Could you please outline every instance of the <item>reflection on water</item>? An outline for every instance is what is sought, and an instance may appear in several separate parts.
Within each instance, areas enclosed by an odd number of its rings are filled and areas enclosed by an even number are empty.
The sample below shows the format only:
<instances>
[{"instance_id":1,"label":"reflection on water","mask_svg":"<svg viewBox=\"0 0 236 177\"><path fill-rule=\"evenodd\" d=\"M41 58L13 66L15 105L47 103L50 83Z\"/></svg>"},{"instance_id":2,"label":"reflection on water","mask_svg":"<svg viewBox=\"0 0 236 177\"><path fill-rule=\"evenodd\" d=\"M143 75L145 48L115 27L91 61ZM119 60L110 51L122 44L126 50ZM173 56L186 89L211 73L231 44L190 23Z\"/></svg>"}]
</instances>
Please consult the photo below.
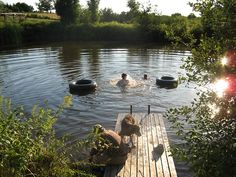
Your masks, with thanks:
<instances>
[{"instance_id":1,"label":"reflection on water","mask_svg":"<svg viewBox=\"0 0 236 177\"><path fill-rule=\"evenodd\" d=\"M162 89L156 86L156 78L165 75L170 74L177 78L179 73L185 73L179 67L181 64L181 59L190 55L190 52L179 50L168 50L151 45L147 46L102 45L83 45L75 43L65 43L46 46L31 47L23 49L3 51L0 52L0 90L4 96L12 98L13 103L25 105L26 110L30 110L34 104L43 105L46 99L50 107L55 108L62 102L64 96L69 94L69 82L76 79L90 79L95 81L98 85L96 91L88 94L73 95L73 104L71 108L66 109L58 121L55 127L56 131L59 136L65 133L70 134L74 138L81 137L90 131L94 124L101 124L108 129L114 129L117 114L121 112L128 112L130 105L133 105L133 112L147 112L147 106L151 104L151 112L156 112L163 113L169 108L184 104L188 104L193 98L195 94L194 87L181 84L175 89ZM128 73L132 85L123 91L115 85L123 72ZM168 129L169 125L167 124L168 133L172 142L177 141L173 133ZM148 80L142 80L145 72L148 76Z\"/></svg>"},{"instance_id":2,"label":"reflection on water","mask_svg":"<svg viewBox=\"0 0 236 177\"><path fill-rule=\"evenodd\" d=\"M144 47L131 46L123 47L119 46L107 47L97 45L89 46L85 46L74 43L64 43L55 45L5 51L0 52L0 84L3 95L12 98L16 104L24 104L29 110L33 104L43 104L44 100L48 100L50 106L56 108L61 102L64 96L69 94L69 82L73 80L86 78L96 81L98 85L97 91L80 97L73 95L73 107L67 110L59 120L57 126L58 133L64 132L71 133L75 136L80 136L87 132L94 123L100 123L104 125L108 128L114 128L114 124L117 113L121 112L125 112L129 110L129 105L133 104L135 110L141 112L146 110L147 105L151 105L152 111L159 112L163 112L170 107L188 103L192 98L195 91L190 85L188 88L182 85L175 89L168 90L158 88L155 83L156 77L168 74L175 76L184 71L179 68L182 58L191 55L188 51L165 50L154 46ZM128 73L128 79L131 84L123 93L116 85L123 72ZM148 76L148 80L142 80L145 72ZM81 123L87 124L78 132ZM74 112L70 110L78 110Z\"/></svg>"},{"instance_id":3,"label":"reflection on water","mask_svg":"<svg viewBox=\"0 0 236 177\"><path fill-rule=\"evenodd\" d=\"M3 51L0 54L0 84L3 95L12 98L14 103L19 104L24 104L28 110L35 104L43 104L44 100L48 100L49 105L55 108L60 104L64 96L69 94L69 82L73 80L86 78L96 81L98 85L97 90L90 94L85 94L79 97L75 95L73 97L73 107L67 110L59 120L57 126L57 131L59 135L63 132L71 133L75 136L80 136L89 131L91 126L95 123L100 123L109 128L114 128L114 124L117 113L122 112L127 112L130 104L134 105L134 111L142 112L147 110L147 105L151 105L152 111L159 112L163 112L170 107L188 103L192 98L195 91L190 85L188 88L182 85L175 89L168 90L158 88L155 83L156 77L168 74L175 76L184 71L179 68L182 58L191 55L188 51L165 50L154 46L144 47L131 46L123 47L119 46L107 47L97 45L89 46L85 46L73 43L60 44L15 50ZM128 79L131 84L123 93L116 85L123 72L128 73ZM148 80L142 80L145 72L148 76Z\"/></svg>"}]
</instances>

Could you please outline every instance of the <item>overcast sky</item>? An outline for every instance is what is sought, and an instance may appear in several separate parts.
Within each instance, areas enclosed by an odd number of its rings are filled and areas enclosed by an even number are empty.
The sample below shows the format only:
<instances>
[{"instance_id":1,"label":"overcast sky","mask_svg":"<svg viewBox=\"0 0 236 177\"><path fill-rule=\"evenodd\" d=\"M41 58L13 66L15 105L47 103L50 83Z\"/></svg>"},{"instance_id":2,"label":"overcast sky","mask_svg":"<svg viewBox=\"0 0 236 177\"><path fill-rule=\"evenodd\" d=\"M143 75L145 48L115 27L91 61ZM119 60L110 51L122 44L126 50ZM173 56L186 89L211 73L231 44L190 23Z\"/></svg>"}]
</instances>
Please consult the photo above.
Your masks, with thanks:
<instances>
[{"instance_id":1,"label":"overcast sky","mask_svg":"<svg viewBox=\"0 0 236 177\"><path fill-rule=\"evenodd\" d=\"M191 7L188 4L189 1L194 1L192 0L136 0L138 1L142 4L144 5L148 3L146 2L150 2L153 6L156 5L157 12L161 13L163 15L170 15L174 13L181 13L181 14L186 16L190 14L192 11ZM100 0L100 3L99 8L112 8L114 12L120 13L120 12L124 11L128 11L127 2L129 0ZM39 2L39 0L1 0L5 3L11 4L19 2L24 2L28 4L28 5L32 5L35 9L36 11L36 7L35 3ZM87 3L87 0L79 0L80 4L85 7Z\"/></svg>"}]
</instances>

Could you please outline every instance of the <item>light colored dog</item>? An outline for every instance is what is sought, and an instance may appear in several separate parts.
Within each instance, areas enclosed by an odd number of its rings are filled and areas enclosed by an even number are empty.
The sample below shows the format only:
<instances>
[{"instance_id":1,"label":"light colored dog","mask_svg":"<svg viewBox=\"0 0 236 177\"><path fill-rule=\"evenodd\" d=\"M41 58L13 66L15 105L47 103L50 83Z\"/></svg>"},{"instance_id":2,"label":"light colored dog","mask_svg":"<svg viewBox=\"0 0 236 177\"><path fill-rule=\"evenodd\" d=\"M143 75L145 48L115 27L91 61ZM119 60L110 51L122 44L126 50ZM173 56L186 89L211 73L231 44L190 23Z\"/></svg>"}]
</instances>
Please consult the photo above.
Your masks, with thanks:
<instances>
[{"instance_id":1,"label":"light colored dog","mask_svg":"<svg viewBox=\"0 0 236 177\"><path fill-rule=\"evenodd\" d=\"M124 117L124 118L121 122L121 132L120 130L119 134L123 140L124 136L130 136L131 143L134 148L133 139L132 137L135 133L137 136L141 136L140 128L138 124L137 126L135 123L135 118L130 114L129 114Z\"/></svg>"}]
</instances>

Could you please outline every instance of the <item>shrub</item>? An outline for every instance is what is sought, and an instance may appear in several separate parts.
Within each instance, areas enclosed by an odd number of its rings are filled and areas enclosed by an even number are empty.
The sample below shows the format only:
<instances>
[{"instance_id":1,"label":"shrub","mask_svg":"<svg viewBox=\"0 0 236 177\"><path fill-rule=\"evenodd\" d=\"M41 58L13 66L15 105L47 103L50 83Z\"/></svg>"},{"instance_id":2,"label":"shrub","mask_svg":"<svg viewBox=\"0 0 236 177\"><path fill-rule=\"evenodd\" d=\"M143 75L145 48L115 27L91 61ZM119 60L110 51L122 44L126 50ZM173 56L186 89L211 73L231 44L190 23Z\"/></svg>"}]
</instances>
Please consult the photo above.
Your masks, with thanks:
<instances>
[{"instance_id":1,"label":"shrub","mask_svg":"<svg viewBox=\"0 0 236 177\"><path fill-rule=\"evenodd\" d=\"M67 174L71 174L72 172L68 166L68 159L63 155L64 154L57 149L63 147L63 141L56 139L52 126L55 123L58 113L54 112L48 108L44 108L34 107L31 114L27 115L24 111L23 107L12 108L10 100L6 99L1 96L0 99L0 145L0 154L1 158L0 163L0 176L27 176L25 175L33 176L36 174L39 176L67 176Z\"/></svg>"},{"instance_id":2,"label":"shrub","mask_svg":"<svg viewBox=\"0 0 236 177\"><path fill-rule=\"evenodd\" d=\"M236 162L235 158L236 152L236 112L235 108L236 102L236 98L235 93L221 98L211 89L210 85L213 85L216 80L220 78L226 78L228 74L236 74L231 71L224 68L221 64L221 60L225 53L232 51L235 53L236 49L235 30L235 26L233 22L235 18L235 10L236 4L235 0L218 0L210 1L200 0L192 4L195 10L201 13L202 26L196 26L197 31L194 36L198 36L200 31L203 33L199 39L194 38L186 45L191 48L192 56L185 58L183 67L186 71L186 80L190 82L195 82L198 91L196 97L189 105L171 109L167 113L167 118L171 121L172 125L180 139L182 140L182 144L172 149L175 157L188 163L194 172L194 176L199 177L235 177L236 171ZM230 89L235 90L234 86L229 85ZM224 22L227 18L227 23Z\"/></svg>"},{"instance_id":3,"label":"shrub","mask_svg":"<svg viewBox=\"0 0 236 177\"><path fill-rule=\"evenodd\" d=\"M11 101L0 96L0 158L0 176L5 177L14 176L12 177L35 176L49 177L81 176L94 176L87 171L80 165L72 165L68 156L67 150L63 139L57 139L52 127L56 120L56 118L60 113L62 109L62 105L56 112L48 108L44 108L35 106L32 111L31 114L25 113L23 107L12 108ZM70 104L70 97L65 97L66 102Z\"/></svg>"}]
</instances>

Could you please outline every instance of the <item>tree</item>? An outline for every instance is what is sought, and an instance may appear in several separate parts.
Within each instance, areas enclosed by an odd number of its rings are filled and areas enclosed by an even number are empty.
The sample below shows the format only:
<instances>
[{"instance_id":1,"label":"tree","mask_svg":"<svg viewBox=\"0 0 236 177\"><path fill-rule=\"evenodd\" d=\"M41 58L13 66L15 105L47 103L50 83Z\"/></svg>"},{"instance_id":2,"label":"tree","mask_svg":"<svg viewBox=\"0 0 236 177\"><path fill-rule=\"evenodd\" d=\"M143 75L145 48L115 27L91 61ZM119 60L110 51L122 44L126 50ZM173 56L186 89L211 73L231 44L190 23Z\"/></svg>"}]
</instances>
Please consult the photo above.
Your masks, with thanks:
<instances>
[{"instance_id":1,"label":"tree","mask_svg":"<svg viewBox=\"0 0 236 177\"><path fill-rule=\"evenodd\" d=\"M195 19L196 17L197 16L193 13L191 13L187 16L189 20L190 19Z\"/></svg>"},{"instance_id":2,"label":"tree","mask_svg":"<svg viewBox=\"0 0 236 177\"><path fill-rule=\"evenodd\" d=\"M90 0L88 1L87 2L88 8L90 12L91 23L92 22L97 22L99 19L98 8L100 1L101 0Z\"/></svg>"},{"instance_id":3,"label":"tree","mask_svg":"<svg viewBox=\"0 0 236 177\"><path fill-rule=\"evenodd\" d=\"M6 12L10 12L8 11L13 12L33 12L34 8L33 7L26 4L27 3L23 3L17 2L17 3L12 5L6 4L0 2L0 11Z\"/></svg>"},{"instance_id":4,"label":"tree","mask_svg":"<svg viewBox=\"0 0 236 177\"><path fill-rule=\"evenodd\" d=\"M75 23L77 19L78 15L79 7L79 0L56 0L55 6L56 12L61 18L61 22L64 24L68 24Z\"/></svg>"},{"instance_id":5,"label":"tree","mask_svg":"<svg viewBox=\"0 0 236 177\"><path fill-rule=\"evenodd\" d=\"M235 177L236 171L236 162L235 158L236 152L235 144L236 140L236 100L235 96L222 97L218 97L214 90L208 88L206 91L206 86L210 85L220 78L224 78L228 71L221 65L221 58L227 53L232 50L236 57L236 33L235 29L236 5L236 0L199 0L191 5L198 13L200 11L204 32L197 47L194 38L187 46L192 49L192 56L186 58L183 66L186 70L186 80L190 82L195 82L198 86L199 91L196 98L187 106L183 106L179 108L173 108L168 111L166 115L181 140L183 140L183 144L172 149L173 154L178 158L187 162L195 173L195 176L200 177L212 176L217 177ZM188 127L186 130L186 123Z\"/></svg>"},{"instance_id":6,"label":"tree","mask_svg":"<svg viewBox=\"0 0 236 177\"><path fill-rule=\"evenodd\" d=\"M101 10L101 15L100 19L102 22L106 22L117 21L118 19L118 14L114 13L112 9L110 8L106 8Z\"/></svg>"},{"instance_id":7,"label":"tree","mask_svg":"<svg viewBox=\"0 0 236 177\"><path fill-rule=\"evenodd\" d=\"M1 0L0 2L0 12L3 12L4 10L4 4Z\"/></svg>"},{"instance_id":8,"label":"tree","mask_svg":"<svg viewBox=\"0 0 236 177\"><path fill-rule=\"evenodd\" d=\"M140 13L140 3L138 2L135 1L137 0L128 0L128 4L127 4L130 9L128 13L128 16L131 16L129 17L135 21L139 15Z\"/></svg>"},{"instance_id":9,"label":"tree","mask_svg":"<svg viewBox=\"0 0 236 177\"><path fill-rule=\"evenodd\" d=\"M39 3L36 3L37 6L39 11L41 12L45 12L43 11L47 12L52 10L53 8L53 0L39 0Z\"/></svg>"},{"instance_id":10,"label":"tree","mask_svg":"<svg viewBox=\"0 0 236 177\"><path fill-rule=\"evenodd\" d=\"M170 17L175 17L182 16L181 13L175 13L170 15L172 16Z\"/></svg>"},{"instance_id":11,"label":"tree","mask_svg":"<svg viewBox=\"0 0 236 177\"><path fill-rule=\"evenodd\" d=\"M16 2L18 3L14 4L13 5L13 11L16 12L33 12L34 8L33 7L28 5L25 3Z\"/></svg>"}]
</instances>

